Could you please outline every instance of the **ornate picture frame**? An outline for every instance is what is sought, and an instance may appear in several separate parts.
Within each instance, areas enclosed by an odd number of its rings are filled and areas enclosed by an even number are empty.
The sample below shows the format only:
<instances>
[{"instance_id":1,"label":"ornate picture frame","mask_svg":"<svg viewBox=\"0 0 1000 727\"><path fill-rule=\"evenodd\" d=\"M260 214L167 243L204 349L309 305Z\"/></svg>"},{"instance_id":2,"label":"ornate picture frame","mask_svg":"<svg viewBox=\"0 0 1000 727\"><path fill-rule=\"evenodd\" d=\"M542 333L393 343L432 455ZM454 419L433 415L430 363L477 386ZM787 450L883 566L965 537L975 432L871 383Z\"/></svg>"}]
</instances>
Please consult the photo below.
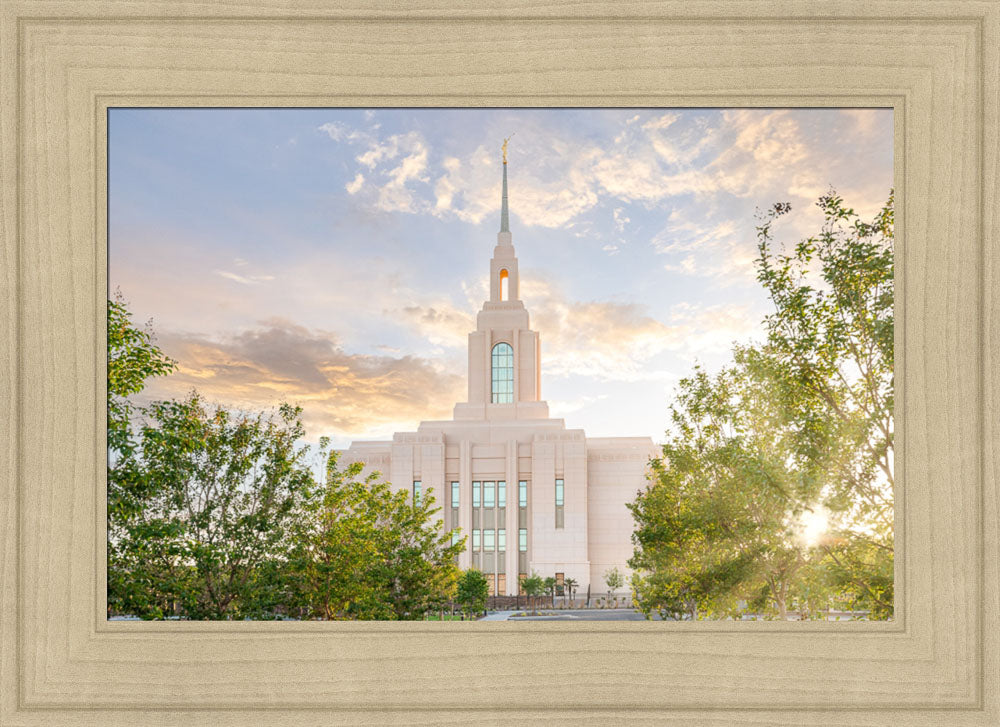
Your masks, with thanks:
<instances>
[{"instance_id":1,"label":"ornate picture frame","mask_svg":"<svg viewBox=\"0 0 1000 727\"><path fill-rule=\"evenodd\" d=\"M494 724L503 720L646 724L991 725L1000 721L1000 521L996 475L1000 465L1000 255L997 183L1000 178L1000 3L990 1L700 2L496 4L328 2L54 2L5 2L0 7L2 190L0 389L0 725L101 724ZM892 622L460 623L108 622L105 609L106 118L110 106L877 106L895 109L897 226L896 367L896 617Z\"/></svg>"}]
</instances>

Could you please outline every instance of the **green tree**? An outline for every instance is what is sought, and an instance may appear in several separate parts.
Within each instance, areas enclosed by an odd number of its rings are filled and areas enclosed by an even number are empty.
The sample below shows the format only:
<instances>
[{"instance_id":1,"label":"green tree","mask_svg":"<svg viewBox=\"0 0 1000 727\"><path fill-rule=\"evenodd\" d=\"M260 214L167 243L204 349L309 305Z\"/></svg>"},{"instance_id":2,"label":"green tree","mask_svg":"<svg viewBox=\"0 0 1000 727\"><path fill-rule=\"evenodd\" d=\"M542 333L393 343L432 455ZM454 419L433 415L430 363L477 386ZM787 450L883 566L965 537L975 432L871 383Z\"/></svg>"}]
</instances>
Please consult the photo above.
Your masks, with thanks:
<instances>
[{"instance_id":1,"label":"green tree","mask_svg":"<svg viewBox=\"0 0 1000 727\"><path fill-rule=\"evenodd\" d=\"M148 485L137 470L134 455L136 444L131 425L131 419L143 412L130 398L142 391L148 379L169 374L177 365L156 346L150 328L140 329L133 322L125 302L119 294L114 300L108 300L107 325L108 376L107 380L108 498L108 614L125 612L164 616L169 603L146 585L150 577L143 575L143 569L153 569L157 565L148 563L140 546L146 529L154 537L167 525L142 521L143 502L150 495Z\"/></svg>"},{"instance_id":2,"label":"green tree","mask_svg":"<svg viewBox=\"0 0 1000 727\"><path fill-rule=\"evenodd\" d=\"M207 619L272 617L282 612L312 618L417 618L453 598L457 571L453 561L465 544L439 532L432 492L415 501L373 476L359 482L360 465L340 471L325 439L319 448L326 475L318 480L307 460L310 450L299 442L303 435L300 409L282 404L274 414L253 414L208 408L194 391L187 399L139 406L128 398L141 392L148 377L170 373L175 364L153 344L151 332L135 328L123 300L108 301L109 537L108 611L158 619L174 613L186 618Z\"/></svg>"},{"instance_id":3,"label":"green tree","mask_svg":"<svg viewBox=\"0 0 1000 727\"><path fill-rule=\"evenodd\" d=\"M412 498L407 491L395 491L390 498L387 517L383 522L383 552L388 554L386 574L390 599L397 619L421 619L427 611L439 609L454 597L455 585L459 571L454 561L464 548L464 539L451 543L451 532L441 532L439 521L434 517L441 509L436 507L432 488L422 493L418 503L413 503Z\"/></svg>"},{"instance_id":4,"label":"green tree","mask_svg":"<svg viewBox=\"0 0 1000 727\"><path fill-rule=\"evenodd\" d=\"M458 571L453 561L464 546L464 538L451 544L451 533L440 533L434 515L438 512L431 489L415 502L406 491L395 491L374 472L362 481L357 478L363 468L359 462L344 470L338 469L336 453L328 453L325 483L309 493L293 531L288 567L289 601L297 611L308 617L327 619L416 619L444 605L454 594Z\"/></svg>"},{"instance_id":5,"label":"green tree","mask_svg":"<svg viewBox=\"0 0 1000 727\"><path fill-rule=\"evenodd\" d=\"M337 469L335 457L329 456L324 481L316 484L304 499L299 516L292 526L287 568L283 571L289 608L301 617L327 619L355 618L366 619L391 619L394 613L377 578L385 571L379 540L380 521L385 517L384 505L385 495L380 491L373 497L368 484L376 486L375 477L359 482L357 478L363 468L357 463L344 470Z\"/></svg>"},{"instance_id":6,"label":"green tree","mask_svg":"<svg viewBox=\"0 0 1000 727\"><path fill-rule=\"evenodd\" d=\"M557 586L557 580L553 577L546 577L543 582L543 590L550 595L551 600L550 602L552 607L554 607L554 599Z\"/></svg>"},{"instance_id":7,"label":"green tree","mask_svg":"<svg viewBox=\"0 0 1000 727\"><path fill-rule=\"evenodd\" d=\"M480 571L476 569L464 570L458 579L457 586L456 600L464 612L470 616L485 611L489 590L489 586L486 576Z\"/></svg>"},{"instance_id":8,"label":"green tree","mask_svg":"<svg viewBox=\"0 0 1000 727\"><path fill-rule=\"evenodd\" d=\"M796 532L805 513L816 504L820 494L814 473L797 465L794 458L795 429L789 423L772 359L763 350L736 347L734 364L713 376L697 368L693 376L681 381L671 410L673 431L663 449L664 459L653 467L655 485L634 502L636 554L631 565L648 575L639 575L633 584L640 608L657 610L675 617L736 615L745 601L784 618L796 575L809 559L809 549Z\"/></svg>"},{"instance_id":9,"label":"green tree","mask_svg":"<svg viewBox=\"0 0 1000 727\"><path fill-rule=\"evenodd\" d=\"M578 586L578 582L571 577L564 578L564 585L566 589L569 599L572 604L574 595Z\"/></svg>"},{"instance_id":10,"label":"green tree","mask_svg":"<svg viewBox=\"0 0 1000 727\"><path fill-rule=\"evenodd\" d=\"M521 587L525 594L530 598L536 598L545 592L545 583L543 578L536 573L532 572L531 574L523 579L521 583Z\"/></svg>"},{"instance_id":11,"label":"green tree","mask_svg":"<svg viewBox=\"0 0 1000 727\"><path fill-rule=\"evenodd\" d=\"M732 363L713 377L700 369L680 383L671 411L672 429L648 486L630 507L636 520L633 588L640 609L680 617L736 615L746 609L785 617L790 603L815 616L829 603L831 592L846 595L854 607L869 608L878 619L891 613L892 198L871 224L862 223L834 194L819 199L825 220L820 236L799 243L792 254L777 253L771 235L773 221L788 211L788 204L775 205L759 228L758 276L776 308L765 322L767 338L763 345L735 347ZM833 530L817 543L805 543L801 531L805 516L821 507L835 515Z\"/></svg>"},{"instance_id":12,"label":"green tree","mask_svg":"<svg viewBox=\"0 0 1000 727\"><path fill-rule=\"evenodd\" d=\"M221 408L209 410L196 393L184 400L155 402L144 409L146 419L137 428L137 446L113 468L118 489L126 492L135 506L131 520L115 524L114 549L130 567L108 581L124 588L113 599L119 610L144 617L163 617L166 603L188 619L215 619L252 616L273 612L280 600L274 562L284 557L288 531L297 514L298 504L312 482L311 470L303 461L309 449L298 444L303 434L299 409L282 404L276 415L233 413ZM126 595L140 592L147 594L130 602ZM144 602L153 595L160 604Z\"/></svg>"},{"instance_id":13,"label":"green tree","mask_svg":"<svg viewBox=\"0 0 1000 727\"><path fill-rule=\"evenodd\" d=\"M152 330L137 328L120 294L115 300L108 300L107 325L108 372L107 381L107 421L109 454L108 465L108 507L112 525L127 521L135 514L137 503L135 497L141 502L142 492L133 492L134 487L128 487L129 481L122 477L127 474L121 463L130 459L134 452L136 443L132 433L131 420L144 411L129 399L143 390L148 379L169 374L176 369L176 364L154 344Z\"/></svg>"},{"instance_id":14,"label":"green tree","mask_svg":"<svg viewBox=\"0 0 1000 727\"><path fill-rule=\"evenodd\" d=\"M624 585L624 577L620 570L616 567L613 567L604 572L604 580L608 590L608 595L611 599L615 596L615 592Z\"/></svg>"},{"instance_id":15,"label":"green tree","mask_svg":"<svg viewBox=\"0 0 1000 727\"><path fill-rule=\"evenodd\" d=\"M142 391L148 379L169 374L176 369L176 362L164 354L155 344L151 328L140 329L132 322L131 315L123 298L119 295L115 300L108 300L107 323L107 342L108 360L107 383L109 430L109 447L127 446L128 442L121 439L127 435L128 426L134 406L128 398Z\"/></svg>"},{"instance_id":16,"label":"green tree","mask_svg":"<svg viewBox=\"0 0 1000 727\"><path fill-rule=\"evenodd\" d=\"M759 248L758 277L776 306L766 322L769 344L789 383L789 407L797 417L800 453L811 460L813 471L824 471L824 504L834 515L830 536L822 543L831 582L849 596L852 607L870 609L873 618L890 618L893 611L893 538L894 268L894 201L892 196L871 222L865 222L832 191L817 202L825 217L821 233L800 242L791 252L778 251L772 236L773 222L788 211L788 205L775 205L758 229Z\"/></svg>"}]
</instances>

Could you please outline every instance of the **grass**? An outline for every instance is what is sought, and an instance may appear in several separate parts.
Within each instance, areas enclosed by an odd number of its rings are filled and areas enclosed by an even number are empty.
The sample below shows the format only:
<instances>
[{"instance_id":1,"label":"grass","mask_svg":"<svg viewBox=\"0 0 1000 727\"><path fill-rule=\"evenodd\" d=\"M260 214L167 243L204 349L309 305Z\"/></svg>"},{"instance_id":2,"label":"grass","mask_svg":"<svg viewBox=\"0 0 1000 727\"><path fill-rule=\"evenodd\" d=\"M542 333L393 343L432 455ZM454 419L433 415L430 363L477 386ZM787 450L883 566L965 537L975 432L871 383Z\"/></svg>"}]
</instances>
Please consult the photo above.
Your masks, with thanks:
<instances>
[{"instance_id":1,"label":"grass","mask_svg":"<svg viewBox=\"0 0 1000 727\"><path fill-rule=\"evenodd\" d=\"M427 620L432 621L459 621L463 620L461 614L453 614L447 613L443 614L443 620L440 613L429 613Z\"/></svg>"}]
</instances>

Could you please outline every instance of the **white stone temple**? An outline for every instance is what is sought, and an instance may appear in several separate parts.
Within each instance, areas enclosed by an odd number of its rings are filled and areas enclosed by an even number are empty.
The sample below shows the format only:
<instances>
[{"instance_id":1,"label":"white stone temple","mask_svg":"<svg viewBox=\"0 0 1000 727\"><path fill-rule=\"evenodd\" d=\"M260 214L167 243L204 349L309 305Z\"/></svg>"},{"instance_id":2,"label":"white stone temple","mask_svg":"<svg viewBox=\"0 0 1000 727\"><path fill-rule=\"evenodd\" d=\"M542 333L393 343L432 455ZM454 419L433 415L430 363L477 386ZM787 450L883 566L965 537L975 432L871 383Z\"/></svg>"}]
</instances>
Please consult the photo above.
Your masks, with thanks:
<instances>
[{"instance_id":1,"label":"white stone temple","mask_svg":"<svg viewBox=\"0 0 1000 727\"><path fill-rule=\"evenodd\" d=\"M626 506L645 485L649 459L661 454L649 437L588 438L582 429L567 429L564 419L550 418L548 404L541 399L540 334L530 328L528 312L519 297L518 263L509 228L506 158L504 154L501 223L490 265L490 296L477 315L477 327L468 337L468 401L456 403L451 421L422 421L415 432L396 432L391 441L356 441L339 456L342 465L363 461L366 474L377 470L397 489L411 490L417 498L432 489L445 530L457 530L467 537L467 547L458 560L461 568L477 567L489 577L491 594L516 595L520 579L533 572L558 581L573 578L581 595L591 586L596 594L605 592L604 572L617 566L628 579L633 520Z\"/></svg>"}]
</instances>

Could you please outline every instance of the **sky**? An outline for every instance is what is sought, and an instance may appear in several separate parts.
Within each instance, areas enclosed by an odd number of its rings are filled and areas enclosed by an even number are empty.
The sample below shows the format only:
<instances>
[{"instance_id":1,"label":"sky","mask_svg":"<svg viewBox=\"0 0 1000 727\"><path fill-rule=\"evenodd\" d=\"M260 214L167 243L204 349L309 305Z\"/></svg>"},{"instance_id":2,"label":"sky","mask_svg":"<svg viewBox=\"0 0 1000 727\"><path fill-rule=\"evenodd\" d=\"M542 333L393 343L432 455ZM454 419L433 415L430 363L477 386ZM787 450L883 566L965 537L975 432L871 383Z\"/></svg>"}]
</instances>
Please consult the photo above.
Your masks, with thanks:
<instances>
[{"instance_id":1,"label":"sky","mask_svg":"<svg viewBox=\"0 0 1000 727\"><path fill-rule=\"evenodd\" d=\"M762 340L762 320L772 309L755 277L756 215L780 201L793 209L774 226L776 240L788 246L821 229L816 200L832 188L865 217L872 217L888 198L893 178L892 109L113 109L109 111L109 291L122 294L138 323L151 325L158 345L179 364L175 374L149 382L148 398L179 398L196 388L211 404L256 411L287 401L302 406L308 441L328 435L335 447L415 429L421 420L450 419L453 405L466 399L467 336L488 293L489 263L500 222L501 142L512 135L508 150L510 227L519 261L522 299L542 340L542 394L552 414L591 436L649 436L663 442L672 390L698 363L713 371L728 362L732 344Z\"/></svg>"}]
</instances>

